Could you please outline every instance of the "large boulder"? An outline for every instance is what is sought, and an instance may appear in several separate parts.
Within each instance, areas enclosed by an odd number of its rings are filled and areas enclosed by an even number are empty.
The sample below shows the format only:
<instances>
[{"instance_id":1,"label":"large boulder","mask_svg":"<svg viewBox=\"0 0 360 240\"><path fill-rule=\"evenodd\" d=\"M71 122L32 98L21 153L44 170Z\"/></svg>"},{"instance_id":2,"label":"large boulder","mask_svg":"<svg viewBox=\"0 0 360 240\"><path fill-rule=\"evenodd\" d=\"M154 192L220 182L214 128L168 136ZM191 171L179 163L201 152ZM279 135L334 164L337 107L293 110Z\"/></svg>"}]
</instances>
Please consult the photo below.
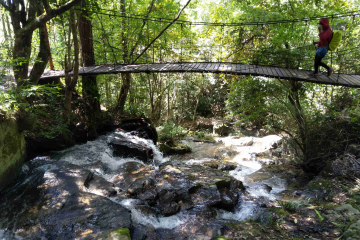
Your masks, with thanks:
<instances>
[{"instance_id":1,"label":"large boulder","mask_svg":"<svg viewBox=\"0 0 360 240\"><path fill-rule=\"evenodd\" d=\"M147 139L151 139L154 143L155 145L157 144L158 136L156 129L143 118L139 119L131 119L123 120L119 126L119 129L123 130L139 137Z\"/></svg>"},{"instance_id":2,"label":"large boulder","mask_svg":"<svg viewBox=\"0 0 360 240\"><path fill-rule=\"evenodd\" d=\"M0 192L18 175L22 167L22 165L26 157L26 147L25 140L23 135L20 131L16 122L8 120L0 122L0 184Z\"/></svg>"},{"instance_id":3,"label":"large boulder","mask_svg":"<svg viewBox=\"0 0 360 240\"><path fill-rule=\"evenodd\" d=\"M343 156L339 158L332 162L330 168L331 168L331 172L336 176L353 177L360 178L360 159L358 159L352 154L348 153Z\"/></svg>"},{"instance_id":4,"label":"large boulder","mask_svg":"<svg viewBox=\"0 0 360 240\"><path fill-rule=\"evenodd\" d=\"M9 239L13 239L15 231L18 238L27 239L74 239L95 238L95 233L122 228L131 228L131 213L125 208L105 197L106 193L102 196L88 192L87 186L90 187L95 181L93 190L101 194L101 189L109 184L105 179L100 180L93 176L89 176L89 171L74 165L48 160L41 163L42 159L34 162L30 162L27 175L21 178L16 186L7 188L0 196L0 201L1 215L3 220L2 227L8 230L2 231L2 237ZM94 187L101 182L106 185L102 186Z\"/></svg>"},{"instance_id":5,"label":"large boulder","mask_svg":"<svg viewBox=\"0 0 360 240\"><path fill-rule=\"evenodd\" d=\"M152 162L153 158L153 152L151 148L140 144L134 143L126 139L122 139L114 138L108 143L113 147L113 154L114 156L127 157L131 157L136 158L146 163Z\"/></svg>"}]
</instances>

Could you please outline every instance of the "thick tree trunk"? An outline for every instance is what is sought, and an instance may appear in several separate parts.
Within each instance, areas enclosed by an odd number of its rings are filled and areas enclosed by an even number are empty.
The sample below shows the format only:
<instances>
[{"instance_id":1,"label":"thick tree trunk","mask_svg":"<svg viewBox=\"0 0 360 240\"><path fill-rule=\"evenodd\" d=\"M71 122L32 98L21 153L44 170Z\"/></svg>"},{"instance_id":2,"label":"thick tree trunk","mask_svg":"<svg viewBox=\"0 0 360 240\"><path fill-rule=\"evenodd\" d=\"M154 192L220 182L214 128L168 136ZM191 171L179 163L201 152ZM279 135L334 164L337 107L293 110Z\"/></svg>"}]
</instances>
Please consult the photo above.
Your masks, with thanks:
<instances>
[{"instance_id":1,"label":"thick tree trunk","mask_svg":"<svg viewBox=\"0 0 360 240\"><path fill-rule=\"evenodd\" d=\"M0 1L1 5L10 13L14 34L14 38L13 58L14 64L13 69L15 78L17 82L17 86L20 87L27 84L29 80L36 84L39 73L41 72L42 64L37 64L33 68L30 80L28 77L29 59L30 61L32 37L34 31L38 28L43 27L46 22L70 9L72 7L76 5L81 0L72 0L59 7L52 10L47 0L40 1L47 12L36 17L37 12L43 6L39 5L39 0L31 0L27 1L29 7L25 6L25 1L12 1ZM40 48L41 55L40 59L45 57L46 53L41 52L42 48ZM40 30L40 35L42 35L42 30Z\"/></svg>"},{"instance_id":2,"label":"thick tree trunk","mask_svg":"<svg viewBox=\"0 0 360 240\"><path fill-rule=\"evenodd\" d=\"M97 84L96 77L94 74L89 76L83 76L82 79L83 97L85 105L85 112L88 124L89 137L92 138L96 137L97 133L98 122L97 120L100 114L100 97ZM92 26L91 22L88 18L88 14L86 10L79 12L78 19L78 25L81 47L82 62L84 66L91 66L95 65L95 61L93 44L93 40ZM83 0L81 3L81 8L86 9L86 2Z\"/></svg>"},{"instance_id":3,"label":"thick tree trunk","mask_svg":"<svg viewBox=\"0 0 360 240\"><path fill-rule=\"evenodd\" d=\"M37 57L37 60L34 65L29 77L30 81L34 84L37 84L39 80L45 69L49 59L50 53L47 43L47 39L45 27L46 27L45 24L39 27L40 49L40 50Z\"/></svg>"}]
</instances>

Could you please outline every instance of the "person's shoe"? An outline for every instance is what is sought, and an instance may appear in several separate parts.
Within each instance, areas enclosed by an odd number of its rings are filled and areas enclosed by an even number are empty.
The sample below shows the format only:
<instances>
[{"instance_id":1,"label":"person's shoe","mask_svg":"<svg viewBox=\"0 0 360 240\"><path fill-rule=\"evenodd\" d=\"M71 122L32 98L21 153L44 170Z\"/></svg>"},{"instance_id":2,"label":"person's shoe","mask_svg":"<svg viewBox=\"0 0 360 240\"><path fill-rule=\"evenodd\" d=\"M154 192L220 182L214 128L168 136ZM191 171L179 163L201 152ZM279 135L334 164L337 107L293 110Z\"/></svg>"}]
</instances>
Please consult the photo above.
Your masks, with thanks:
<instances>
[{"instance_id":1,"label":"person's shoe","mask_svg":"<svg viewBox=\"0 0 360 240\"><path fill-rule=\"evenodd\" d=\"M332 74L333 70L333 68L329 68L328 73L327 71L327 76L330 76Z\"/></svg>"}]
</instances>

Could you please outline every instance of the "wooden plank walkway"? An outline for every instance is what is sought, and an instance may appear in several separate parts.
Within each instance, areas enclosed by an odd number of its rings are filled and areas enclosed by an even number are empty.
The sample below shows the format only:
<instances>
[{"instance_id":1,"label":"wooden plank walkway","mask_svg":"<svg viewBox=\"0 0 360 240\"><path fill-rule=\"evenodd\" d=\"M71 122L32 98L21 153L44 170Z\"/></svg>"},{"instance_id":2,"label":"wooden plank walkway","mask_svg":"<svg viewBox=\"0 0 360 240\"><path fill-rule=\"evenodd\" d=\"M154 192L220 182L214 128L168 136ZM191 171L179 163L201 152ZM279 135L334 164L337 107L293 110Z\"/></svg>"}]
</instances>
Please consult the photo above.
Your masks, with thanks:
<instances>
[{"instance_id":1,"label":"wooden plank walkway","mask_svg":"<svg viewBox=\"0 0 360 240\"><path fill-rule=\"evenodd\" d=\"M119 64L109 65L103 65L88 67L81 67L79 70L79 75L93 75L108 74L131 73L149 73L153 72L160 73L179 73L183 72L206 73L241 75L261 76L271 78L279 78L287 80L293 80L311 82L321 84L334 85L338 85L356 88L360 88L360 75L348 74L339 74L335 73L328 77L324 74L317 77L310 76L311 72L312 71L296 69L288 69L277 67L240 64L232 63L212 63L197 62L193 63L166 63L162 64L158 63L152 64L145 64L123 65ZM63 70L52 71L47 69L41 77L41 79L60 77L64 77L65 75Z\"/></svg>"}]
</instances>

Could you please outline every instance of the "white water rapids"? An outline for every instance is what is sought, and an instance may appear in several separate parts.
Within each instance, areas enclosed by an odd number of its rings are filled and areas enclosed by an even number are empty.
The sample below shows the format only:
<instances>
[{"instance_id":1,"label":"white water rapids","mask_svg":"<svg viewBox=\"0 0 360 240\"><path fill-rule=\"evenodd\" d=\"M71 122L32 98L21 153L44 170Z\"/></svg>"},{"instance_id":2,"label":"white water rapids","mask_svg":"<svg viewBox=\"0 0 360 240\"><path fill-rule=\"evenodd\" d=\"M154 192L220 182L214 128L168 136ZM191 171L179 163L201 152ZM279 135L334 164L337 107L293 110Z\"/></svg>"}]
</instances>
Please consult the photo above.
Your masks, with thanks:
<instances>
[{"instance_id":1,"label":"white water rapids","mask_svg":"<svg viewBox=\"0 0 360 240\"><path fill-rule=\"evenodd\" d=\"M135 162L158 169L159 165L172 159L163 156L159 149L155 146L151 140L145 140L129 134L117 132L105 136L101 136L96 140L82 145L78 145L55 153L51 155L51 159L68 163L83 167L104 178L112 183L117 172L125 163L131 162ZM217 143L207 143L195 142L190 139L182 141L193 148L192 159L187 159L173 160L174 162L179 161L189 166L196 165L200 165L215 158L215 154L233 152L231 162L238 166L228 173L248 186L246 176L255 172L261 168L261 163L256 160L256 154L270 149L272 144L280 140L279 136L268 136L263 138L247 137L237 139L230 137L216 139ZM270 200L275 200L279 192L285 190L286 181L275 176L260 183L266 184L272 188L270 193L260 188L247 188L248 193L246 198L241 197L234 211L230 212L223 210L217 210L217 220L236 220L240 221L248 219L256 213L259 209L259 204L252 200L260 197L264 197ZM151 225L156 229L167 229L180 228L191 225L193 216L191 211L182 211L169 217L153 214L145 214L136 208L137 199L121 199L115 196L107 198L130 210L132 215L132 221L145 225ZM135 143L146 145L152 148L154 155L154 163L150 164L146 164L135 158L130 158L114 157L108 143L113 138L122 138L125 137ZM51 170L51 166L43 165L46 181L54 181L57 179L52 179ZM103 193L88 190L92 193L103 196ZM41 160L44 157L39 157L31 161ZM0 238L3 231L0 228Z\"/></svg>"}]
</instances>

